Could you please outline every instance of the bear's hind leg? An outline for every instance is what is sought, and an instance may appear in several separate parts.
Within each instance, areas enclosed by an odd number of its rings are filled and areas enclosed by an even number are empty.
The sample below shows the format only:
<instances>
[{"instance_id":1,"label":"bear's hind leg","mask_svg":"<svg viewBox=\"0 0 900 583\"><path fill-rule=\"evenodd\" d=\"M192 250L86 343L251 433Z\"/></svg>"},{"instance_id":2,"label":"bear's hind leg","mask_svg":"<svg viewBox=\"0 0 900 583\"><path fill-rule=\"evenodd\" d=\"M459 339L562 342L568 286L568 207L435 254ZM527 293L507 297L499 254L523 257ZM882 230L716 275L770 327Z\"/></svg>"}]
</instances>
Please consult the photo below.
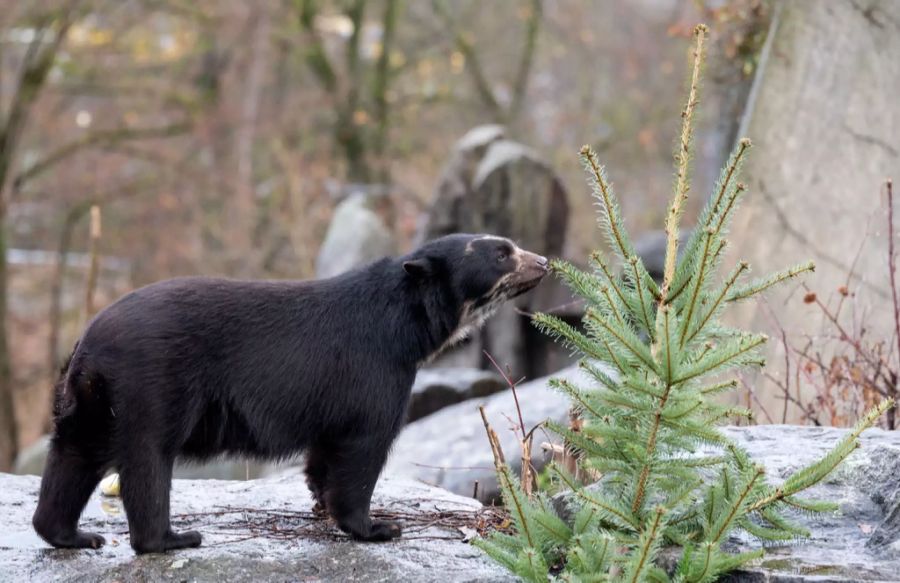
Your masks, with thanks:
<instances>
[{"instance_id":1,"label":"bear's hind leg","mask_svg":"<svg viewBox=\"0 0 900 583\"><path fill-rule=\"evenodd\" d=\"M51 545L58 548L100 548L106 541L101 535L78 530L77 526L80 516L92 493L102 477L103 467L97 461L86 458L76 451L64 446L54 439L49 452L41 484L38 505L32 521L36 532Z\"/></svg>"},{"instance_id":2,"label":"bear's hind leg","mask_svg":"<svg viewBox=\"0 0 900 583\"><path fill-rule=\"evenodd\" d=\"M169 501L173 466L174 460L150 451L132 452L127 461L120 469L121 494L128 520L131 546L139 554L164 552L170 550L201 546L201 536L197 531L173 532L170 526L170 506Z\"/></svg>"},{"instance_id":3,"label":"bear's hind leg","mask_svg":"<svg viewBox=\"0 0 900 583\"><path fill-rule=\"evenodd\" d=\"M326 499L328 512L335 520L341 530L348 533L356 540L375 542L391 540L401 535L401 528L398 523L389 521L372 521L369 515L371 499L377 479L386 460L390 441L384 443L376 437L367 436L337 446L332 457L328 461Z\"/></svg>"},{"instance_id":4,"label":"bear's hind leg","mask_svg":"<svg viewBox=\"0 0 900 583\"><path fill-rule=\"evenodd\" d=\"M306 452L306 462L305 471L308 487L313 496L315 504L312 511L318 514L326 512L327 503L326 500L326 493L328 469L327 463L328 457L327 451L321 445L316 445L308 448Z\"/></svg>"}]
</instances>

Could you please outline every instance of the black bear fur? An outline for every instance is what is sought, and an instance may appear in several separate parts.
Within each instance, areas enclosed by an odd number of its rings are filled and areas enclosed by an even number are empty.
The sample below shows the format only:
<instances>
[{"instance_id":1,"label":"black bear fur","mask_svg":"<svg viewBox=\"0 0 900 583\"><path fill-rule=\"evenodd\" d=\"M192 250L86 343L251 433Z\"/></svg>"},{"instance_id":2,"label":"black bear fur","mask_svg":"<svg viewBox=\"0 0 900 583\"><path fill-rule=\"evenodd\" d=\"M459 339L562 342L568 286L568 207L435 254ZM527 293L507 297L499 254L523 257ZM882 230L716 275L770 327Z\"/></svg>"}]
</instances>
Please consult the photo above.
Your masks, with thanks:
<instances>
[{"instance_id":1,"label":"black bear fur","mask_svg":"<svg viewBox=\"0 0 900 583\"><path fill-rule=\"evenodd\" d=\"M533 288L547 272L547 260L496 236L454 234L428 243L405 257L383 259L331 279L312 281L243 281L195 277L166 280L129 293L98 314L88 325L63 370L57 387L54 432L33 523L38 534L54 547L97 548L106 542L100 535L77 530L80 514L102 476L111 468L118 469L132 547L140 554L200 545L198 532L174 533L170 526L169 495L175 458L201 461L223 453L277 460L305 451L307 481L318 507L356 540L385 541L400 535L399 524L370 520L370 499L392 443L401 428L417 368L431 356L481 323L499 303Z\"/></svg>"}]
</instances>

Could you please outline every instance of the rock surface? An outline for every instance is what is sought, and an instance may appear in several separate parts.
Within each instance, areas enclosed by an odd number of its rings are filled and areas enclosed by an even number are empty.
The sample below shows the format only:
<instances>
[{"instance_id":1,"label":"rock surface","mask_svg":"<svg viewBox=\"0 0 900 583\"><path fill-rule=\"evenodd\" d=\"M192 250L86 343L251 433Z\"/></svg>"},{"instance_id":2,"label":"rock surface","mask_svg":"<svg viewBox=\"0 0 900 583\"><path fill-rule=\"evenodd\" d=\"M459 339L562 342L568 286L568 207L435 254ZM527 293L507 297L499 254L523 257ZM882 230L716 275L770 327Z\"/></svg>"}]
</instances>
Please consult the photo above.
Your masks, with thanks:
<instances>
[{"instance_id":1,"label":"rock surface","mask_svg":"<svg viewBox=\"0 0 900 583\"><path fill-rule=\"evenodd\" d=\"M512 420L517 419L517 411L512 392L508 389L489 397L470 400L443 409L406 427L395 443L385 474L415 478L465 496L471 496L478 481L478 498L483 501L493 500L498 494L492 456L478 407L484 404L487 416L498 435L507 460L518 472L519 462L519 440L509 428L513 426ZM528 429L549 418L559 421L567 420L569 406L567 398L547 385L549 378L557 377L578 380L582 375L575 366L550 376L521 384L517 389L524 422ZM554 437L538 430L535 439L534 464L541 468L545 460L537 445Z\"/></svg>"},{"instance_id":2,"label":"rock surface","mask_svg":"<svg viewBox=\"0 0 900 583\"><path fill-rule=\"evenodd\" d=\"M506 386L499 374L479 369L446 367L444 368L421 369L417 374L413 387L409 406L408 421L412 422L431 414L443 408L469 399L485 397L503 390Z\"/></svg>"},{"instance_id":3,"label":"rock surface","mask_svg":"<svg viewBox=\"0 0 900 583\"><path fill-rule=\"evenodd\" d=\"M778 2L757 72L740 134L754 141L742 174L749 188L732 229L731 253L724 263L726 271L739 260L747 260L754 273L760 275L813 259L817 271L804 279L824 302L854 273L848 287L868 314L886 314L892 311L887 264L888 231L885 218L884 178L900 179L900 58L900 2L889 0L836 0L828 2ZM794 285L784 285L767 292L767 302L745 302L737 307L732 323L778 336L773 317L802 344L803 333L821 334L820 324L825 321L814 304L804 304ZM864 322L867 337L890 337L894 319L874 316ZM771 410L781 408L780 391L767 391L770 382L760 374L756 388L764 405ZM780 342L770 342L770 363L784 361Z\"/></svg>"},{"instance_id":4,"label":"rock surface","mask_svg":"<svg viewBox=\"0 0 900 583\"><path fill-rule=\"evenodd\" d=\"M873 429L862 436L862 447L851 455L827 480L803 494L805 498L833 501L840 505L839 513L819 516L791 516L794 520L806 526L812 537L790 544L769 544L764 558L755 565L731 574L722 580L730 582L776 582L781 583L820 582L900 581L900 462L900 433ZM769 480L776 485L798 469L817 460L830 450L847 432L841 429L777 425L748 427L725 427L724 433L747 450L754 459L766 467ZM742 551L760 548L760 543L747 534L733 536L727 543L731 550ZM565 495L556 496L558 508Z\"/></svg>"},{"instance_id":5,"label":"rock surface","mask_svg":"<svg viewBox=\"0 0 900 583\"><path fill-rule=\"evenodd\" d=\"M900 433L874 429L864 433L861 447L830 478L810 491L808 497L839 502L842 511L833 515L795 518L809 527L813 537L788 545L770 545L766 556L757 566L728 576L728 582L808 582L900 581ZM471 497L476 480L479 484L479 499L489 500L497 494L492 457L477 405L484 404L489 419L501 439L508 462L518 467L518 439L509 429L518 415L510 390L451 406L409 425L397 440L387 473L413 477ZM797 469L820 458L847 432L843 429L770 425L749 427L727 427L722 430L767 468L769 479L776 484ZM545 419L567 420L568 400L546 385L547 377L523 384L517 388L524 419L528 428ZM749 537L730 541L735 548L758 548L759 543ZM573 367L557 373L577 383L583 374ZM549 437L538 433L536 442L547 441ZM545 461L539 453L535 455L539 466Z\"/></svg>"},{"instance_id":6,"label":"rock surface","mask_svg":"<svg viewBox=\"0 0 900 583\"><path fill-rule=\"evenodd\" d=\"M225 513L226 508L258 509L286 513L309 510L312 504L301 475L293 474L247 482L175 480L173 487L172 504L175 529L194 528L205 536L202 547L165 554L136 556L128 544L127 528L120 501L93 496L82 518L82 526L105 535L108 544L97 551L53 550L33 533L30 522L39 486L38 477L0 474L0 506L3 512L3 531L0 535L0 581L77 581L102 582L125 581L309 581L420 581L425 582L470 581L506 582L514 579L471 546L459 541L463 537L457 529L431 527L420 530L409 529L399 541L380 544L352 543L320 519L291 519L290 527L334 530L335 537L302 537L279 540L253 534L240 520L251 511ZM409 480L382 479L377 486L372 508L414 512L442 510L475 510L480 504Z\"/></svg>"},{"instance_id":7,"label":"rock surface","mask_svg":"<svg viewBox=\"0 0 900 583\"><path fill-rule=\"evenodd\" d=\"M811 538L792 545L770 546L759 567L733 576L732 581L900 581L900 526L896 519L900 506L900 433L873 429L863 435L860 449L855 452L825 481L803 495L807 498L835 501L840 505L840 512L830 515L794 518L806 525L812 534ZM726 434L747 449L753 458L765 465L770 481L777 483L798 469L820 458L845 435L846 429L770 425L742 428L726 428ZM730 541L741 549L759 546L747 537ZM770 578L760 579L765 573Z\"/></svg>"}]
</instances>

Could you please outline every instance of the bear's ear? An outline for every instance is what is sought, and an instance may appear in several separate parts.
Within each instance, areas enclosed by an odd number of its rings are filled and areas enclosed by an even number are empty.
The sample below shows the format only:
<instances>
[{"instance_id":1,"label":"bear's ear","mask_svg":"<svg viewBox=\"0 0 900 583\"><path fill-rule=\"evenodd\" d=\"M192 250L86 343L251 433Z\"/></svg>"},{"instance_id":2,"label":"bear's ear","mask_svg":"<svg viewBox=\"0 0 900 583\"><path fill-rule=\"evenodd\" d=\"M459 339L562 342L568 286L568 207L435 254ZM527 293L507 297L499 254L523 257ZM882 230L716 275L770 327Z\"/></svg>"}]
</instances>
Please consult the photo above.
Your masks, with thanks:
<instances>
[{"instance_id":1,"label":"bear's ear","mask_svg":"<svg viewBox=\"0 0 900 583\"><path fill-rule=\"evenodd\" d=\"M432 267L430 261L426 258L420 258L416 259L403 262L403 267L406 273L417 279L423 279L429 276L432 272Z\"/></svg>"}]
</instances>

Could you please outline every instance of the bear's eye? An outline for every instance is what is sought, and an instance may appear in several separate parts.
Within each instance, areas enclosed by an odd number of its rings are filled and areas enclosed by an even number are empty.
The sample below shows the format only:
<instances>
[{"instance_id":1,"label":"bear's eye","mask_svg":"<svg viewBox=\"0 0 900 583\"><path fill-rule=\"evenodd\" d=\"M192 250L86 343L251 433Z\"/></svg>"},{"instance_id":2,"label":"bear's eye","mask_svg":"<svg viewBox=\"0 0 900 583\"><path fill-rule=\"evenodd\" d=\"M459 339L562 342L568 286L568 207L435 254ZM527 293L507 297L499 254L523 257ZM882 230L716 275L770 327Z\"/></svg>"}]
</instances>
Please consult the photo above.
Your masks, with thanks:
<instances>
[{"instance_id":1,"label":"bear's eye","mask_svg":"<svg viewBox=\"0 0 900 583\"><path fill-rule=\"evenodd\" d=\"M498 248L497 253L497 262L503 262L507 260L511 253L509 248L505 246Z\"/></svg>"}]
</instances>

